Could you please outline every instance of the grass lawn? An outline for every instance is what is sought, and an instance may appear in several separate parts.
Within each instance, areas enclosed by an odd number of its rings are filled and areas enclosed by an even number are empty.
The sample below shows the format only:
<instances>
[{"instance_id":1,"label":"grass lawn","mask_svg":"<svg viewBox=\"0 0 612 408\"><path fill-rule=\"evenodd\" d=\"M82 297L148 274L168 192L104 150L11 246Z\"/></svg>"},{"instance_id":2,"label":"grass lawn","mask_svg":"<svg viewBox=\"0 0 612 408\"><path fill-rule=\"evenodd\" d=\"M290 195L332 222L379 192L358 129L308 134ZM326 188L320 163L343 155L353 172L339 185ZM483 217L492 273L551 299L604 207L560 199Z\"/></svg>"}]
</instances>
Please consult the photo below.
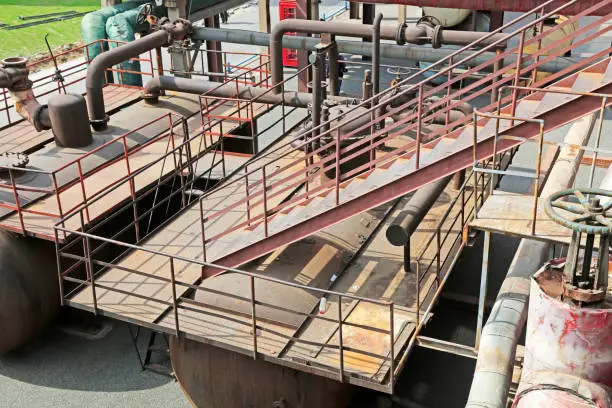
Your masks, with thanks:
<instances>
[{"instance_id":1,"label":"grass lawn","mask_svg":"<svg viewBox=\"0 0 612 408\"><path fill-rule=\"evenodd\" d=\"M57 46L78 41L81 39L80 29L81 17L13 30L0 30L0 58L12 56L29 56L37 52L46 51L46 46L44 40L44 34L49 33L49 42L53 48ZM18 16L27 16L74 10L78 13L98 9L101 4L100 0L0 0L0 23L15 25L36 20L19 20Z\"/></svg>"}]
</instances>

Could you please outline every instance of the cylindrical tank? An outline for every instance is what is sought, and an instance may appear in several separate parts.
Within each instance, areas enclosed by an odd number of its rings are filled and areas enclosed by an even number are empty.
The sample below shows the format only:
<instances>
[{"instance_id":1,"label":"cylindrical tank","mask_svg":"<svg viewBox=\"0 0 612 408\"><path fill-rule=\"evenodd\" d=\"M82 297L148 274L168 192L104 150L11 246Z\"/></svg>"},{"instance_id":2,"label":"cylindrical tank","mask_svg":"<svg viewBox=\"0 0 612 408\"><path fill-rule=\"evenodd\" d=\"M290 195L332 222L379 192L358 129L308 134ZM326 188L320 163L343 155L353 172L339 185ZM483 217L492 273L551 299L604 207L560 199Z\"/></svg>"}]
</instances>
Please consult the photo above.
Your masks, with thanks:
<instances>
[{"instance_id":1,"label":"cylindrical tank","mask_svg":"<svg viewBox=\"0 0 612 408\"><path fill-rule=\"evenodd\" d=\"M531 284L526 337L525 358L523 370L524 376L543 369L575 376L607 386L612 388L612 313L609 304L579 307L550 296L540 287L550 288L556 282L561 282L561 278L547 278L561 273L546 266L534 276L540 283L534 279ZM562 291L552 292L546 289L550 293L562 293ZM546 286L542 280L546 279Z\"/></svg>"},{"instance_id":2,"label":"cylindrical tank","mask_svg":"<svg viewBox=\"0 0 612 408\"><path fill-rule=\"evenodd\" d=\"M0 352L7 352L21 347L47 327L60 310L59 288L54 248L51 242L0 231L0 327L2 331L0 338Z\"/></svg>"},{"instance_id":3,"label":"cylindrical tank","mask_svg":"<svg viewBox=\"0 0 612 408\"><path fill-rule=\"evenodd\" d=\"M424 16L430 16L436 18L440 23L444 27L452 27L457 25L461 23L471 14L471 10L465 9L446 8L430 7L423 7L422 10Z\"/></svg>"},{"instance_id":4,"label":"cylindrical tank","mask_svg":"<svg viewBox=\"0 0 612 408\"><path fill-rule=\"evenodd\" d=\"M85 99L82 95L74 94L59 94L50 98L48 102L49 115L56 144L61 147L83 147L92 143L92 136L88 118L87 109Z\"/></svg>"},{"instance_id":5,"label":"cylindrical tank","mask_svg":"<svg viewBox=\"0 0 612 408\"><path fill-rule=\"evenodd\" d=\"M340 408L347 407L355 387L340 382L278 365L248 356L183 338L170 337L170 353L174 372L181 387L194 406L201 408L283 407L290 408Z\"/></svg>"}]
</instances>

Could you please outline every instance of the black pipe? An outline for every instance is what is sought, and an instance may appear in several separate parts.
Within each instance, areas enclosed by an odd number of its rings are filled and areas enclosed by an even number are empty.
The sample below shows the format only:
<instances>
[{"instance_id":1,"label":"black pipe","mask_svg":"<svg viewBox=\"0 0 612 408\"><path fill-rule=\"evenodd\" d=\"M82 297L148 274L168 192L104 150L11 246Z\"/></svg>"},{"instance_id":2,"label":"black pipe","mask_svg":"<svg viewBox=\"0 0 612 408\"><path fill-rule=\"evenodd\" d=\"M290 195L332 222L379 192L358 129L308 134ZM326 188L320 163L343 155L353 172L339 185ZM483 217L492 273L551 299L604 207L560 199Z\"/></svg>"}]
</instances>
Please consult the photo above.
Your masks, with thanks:
<instances>
[{"instance_id":1,"label":"black pipe","mask_svg":"<svg viewBox=\"0 0 612 408\"><path fill-rule=\"evenodd\" d=\"M452 176L448 176L436 181L428 184L415 192L402 212L386 230L386 236L389 242L395 246L407 246L410 242L410 237L416 229L449 182Z\"/></svg>"},{"instance_id":2,"label":"black pipe","mask_svg":"<svg viewBox=\"0 0 612 408\"><path fill-rule=\"evenodd\" d=\"M313 65L312 94L312 110L311 114L313 131L311 133L312 138L318 136L321 119L321 107L323 99L322 90L322 55L318 50L315 55L315 60Z\"/></svg>"}]
</instances>

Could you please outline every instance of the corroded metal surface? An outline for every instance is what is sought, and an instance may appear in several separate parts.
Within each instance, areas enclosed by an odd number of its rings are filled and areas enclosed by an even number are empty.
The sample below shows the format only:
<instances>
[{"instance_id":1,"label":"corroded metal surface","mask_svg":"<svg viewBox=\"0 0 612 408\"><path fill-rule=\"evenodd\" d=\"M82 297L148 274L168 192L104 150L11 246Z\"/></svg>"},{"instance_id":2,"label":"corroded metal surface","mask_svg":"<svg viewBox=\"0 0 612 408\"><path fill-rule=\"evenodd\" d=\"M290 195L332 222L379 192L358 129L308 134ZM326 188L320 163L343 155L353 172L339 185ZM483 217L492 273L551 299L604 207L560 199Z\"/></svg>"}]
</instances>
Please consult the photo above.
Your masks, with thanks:
<instances>
[{"instance_id":1,"label":"corroded metal surface","mask_svg":"<svg viewBox=\"0 0 612 408\"><path fill-rule=\"evenodd\" d=\"M186 339L170 338L170 351L174 372L179 383L193 405L202 408L215 408L219 407L230 408L257 407L300 408L340 408L348 406L354 387L340 382L267 362L262 360L254 360L250 357Z\"/></svg>"},{"instance_id":2,"label":"corroded metal surface","mask_svg":"<svg viewBox=\"0 0 612 408\"><path fill-rule=\"evenodd\" d=\"M26 238L1 231L0 236L0 328L2 332L0 336L0 352L7 352L22 346L42 331L57 314L59 310L59 290L55 273L54 260L55 255L52 243L31 238Z\"/></svg>"},{"instance_id":3,"label":"corroded metal surface","mask_svg":"<svg viewBox=\"0 0 612 408\"><path fill-rule=\"evenodd\" d=\"M527 324L525 360L524 369L525 374L544 369L573 375L612 387L612 310L604 306L594 307L578 307L561 301L546 294L535 280L531 284L529 319Z\"/></svg>"}]
</instances>

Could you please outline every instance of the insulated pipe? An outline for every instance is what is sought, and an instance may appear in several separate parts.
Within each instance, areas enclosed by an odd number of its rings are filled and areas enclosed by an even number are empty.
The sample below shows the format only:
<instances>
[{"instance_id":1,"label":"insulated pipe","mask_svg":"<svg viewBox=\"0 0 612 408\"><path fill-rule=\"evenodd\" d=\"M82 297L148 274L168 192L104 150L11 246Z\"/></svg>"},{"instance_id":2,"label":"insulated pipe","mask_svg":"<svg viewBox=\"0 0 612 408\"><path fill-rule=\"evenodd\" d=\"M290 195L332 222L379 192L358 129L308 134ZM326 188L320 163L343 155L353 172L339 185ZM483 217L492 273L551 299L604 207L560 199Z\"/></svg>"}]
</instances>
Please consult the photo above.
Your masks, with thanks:
<instances>
[{"instance_id":1,"label":"insulated pipe","mask_svg":"<svg viewBox=\"0 0 612 408\"><path fill-rule=\"evenodd\" d=\"M233 29L197 27L192 35L192 39L261 46L269 46L271 35L267 33ZM427 47L418 47L383 43L380 48L381 58L388 58L435 63L457 51L450 49L434 49ZM372 56L372 49L370 44L357 41L337 40L338 52L355 55ZM297 36L283 36L282 41L282 47L286 48L306 50L314 50L320 39L311 37ZM557 72L567 68L580 61L575 58L562 58L558 57L541 65L537 70L543 72ZM494 59L496 54L492 52L485 52L464 63L468 67L474 67ZM516 66L516 55L509 55L503 60L506 65ZM463 52L455 56L455 60L459 61L471 56L474 52ZM353 28L361 26L352 24Z\"/></svg>"},{"instance_id":2,"label":"insulated pipe","mask_svg":"<svg viewBox=\"0 0 612 408\"><path fill-rule=\"evenodd\" d=\"M289 19L278 22L274 27L270 35L270 45L272 80L273 86L281 82L283 74L282 53L284 35L288 32L299 32L309 34L319 34L323 33L368 39L372 39L373 33L373 25L357 25L350 23L332 21L328 22L296 19ZM450 41L457 41L461 40L460 31L451 31L444 36L439 26L434 27L425 23L410 27L403 24L396 27L380 27L380 39L394 40L399 44L409 43L422 44L432 43L435 49L445 40ZM488 45L505 38L507 34L495 34L483 41L481 45ZM274 86L273 92L277 93L281 91ZM488 35L488 33L482 33L478 38Z\"/></svg>"},{"instance_id":3,"label":"insulated pipe","mask_svg":"<svg viewBox=\"0 0 612 408\"><path fill-rule=\"evenodd\" d=\"M143 53L168 44L174 39L178 40L182 39L191 32L191 26L189 22L185 20L178 20L173 23L166 23L159 26L159 30L151 34L145 36L137 40L99 55L92 61L87 70L86 85L86 97L90 122L95 130L102 130L106 129L108 118L106 114L104 100L102 90L104 74L105 70L128 59L136 57Z\"/></svg>"},{"instance_id":4,"label":"insulated pipe","mask_svg":"<svg viewBox=\"0 0 612 408\"><path fill-rule=\"evenodd\" d=\"M386 230L386 236L389 242L395 246L405 246L409 245L411 235L416 229L438 198L449 182L452 176L448 176L434 182L430 183L416 191L410 199L404 209Z\"/></svg>"},{"instance_id":5,"label":"insulated pipe","mask_svg":"<svg viewBox=\"0 0 612 408\"><path fill-rule=\"evenodd\" d=\"M280 104L284 102L286 106L305 108L312 102L312 94L292 91L286 91L281 95L271 93L269 89L239 85L229 83L220 85L219 83L186 78L162 76L160 77L155 77L145 84L145 93L144 97L147 102L152 104L156 103L159 96L162 90L199 94L208 93L213 96L232 98L250 99L257 98L260 103ZM349 104L353 104L356 100L354 98L340 97L330 97L330 99Z\"/></svg>"},{"instance_id":6,"label":"insulated pipe","mask_svg":"<svg viewBox=\"0 0 612 408\"><path fill-rule=\"evenodd\" d=\"M466 408L505 408L512 376L517 344L526 322L530 283L533 275L543 264L549 253L549 244L527 239L522 239L492 308L488 320L483 328L478 351L478 358ZM579 168L584 151L573 147L587 144L594 122L594 114L581 119L573 124L564 140L564 144L540 194L541 197L547 197L554 192L571 186Z\"/></svg>"}]
</instances>

